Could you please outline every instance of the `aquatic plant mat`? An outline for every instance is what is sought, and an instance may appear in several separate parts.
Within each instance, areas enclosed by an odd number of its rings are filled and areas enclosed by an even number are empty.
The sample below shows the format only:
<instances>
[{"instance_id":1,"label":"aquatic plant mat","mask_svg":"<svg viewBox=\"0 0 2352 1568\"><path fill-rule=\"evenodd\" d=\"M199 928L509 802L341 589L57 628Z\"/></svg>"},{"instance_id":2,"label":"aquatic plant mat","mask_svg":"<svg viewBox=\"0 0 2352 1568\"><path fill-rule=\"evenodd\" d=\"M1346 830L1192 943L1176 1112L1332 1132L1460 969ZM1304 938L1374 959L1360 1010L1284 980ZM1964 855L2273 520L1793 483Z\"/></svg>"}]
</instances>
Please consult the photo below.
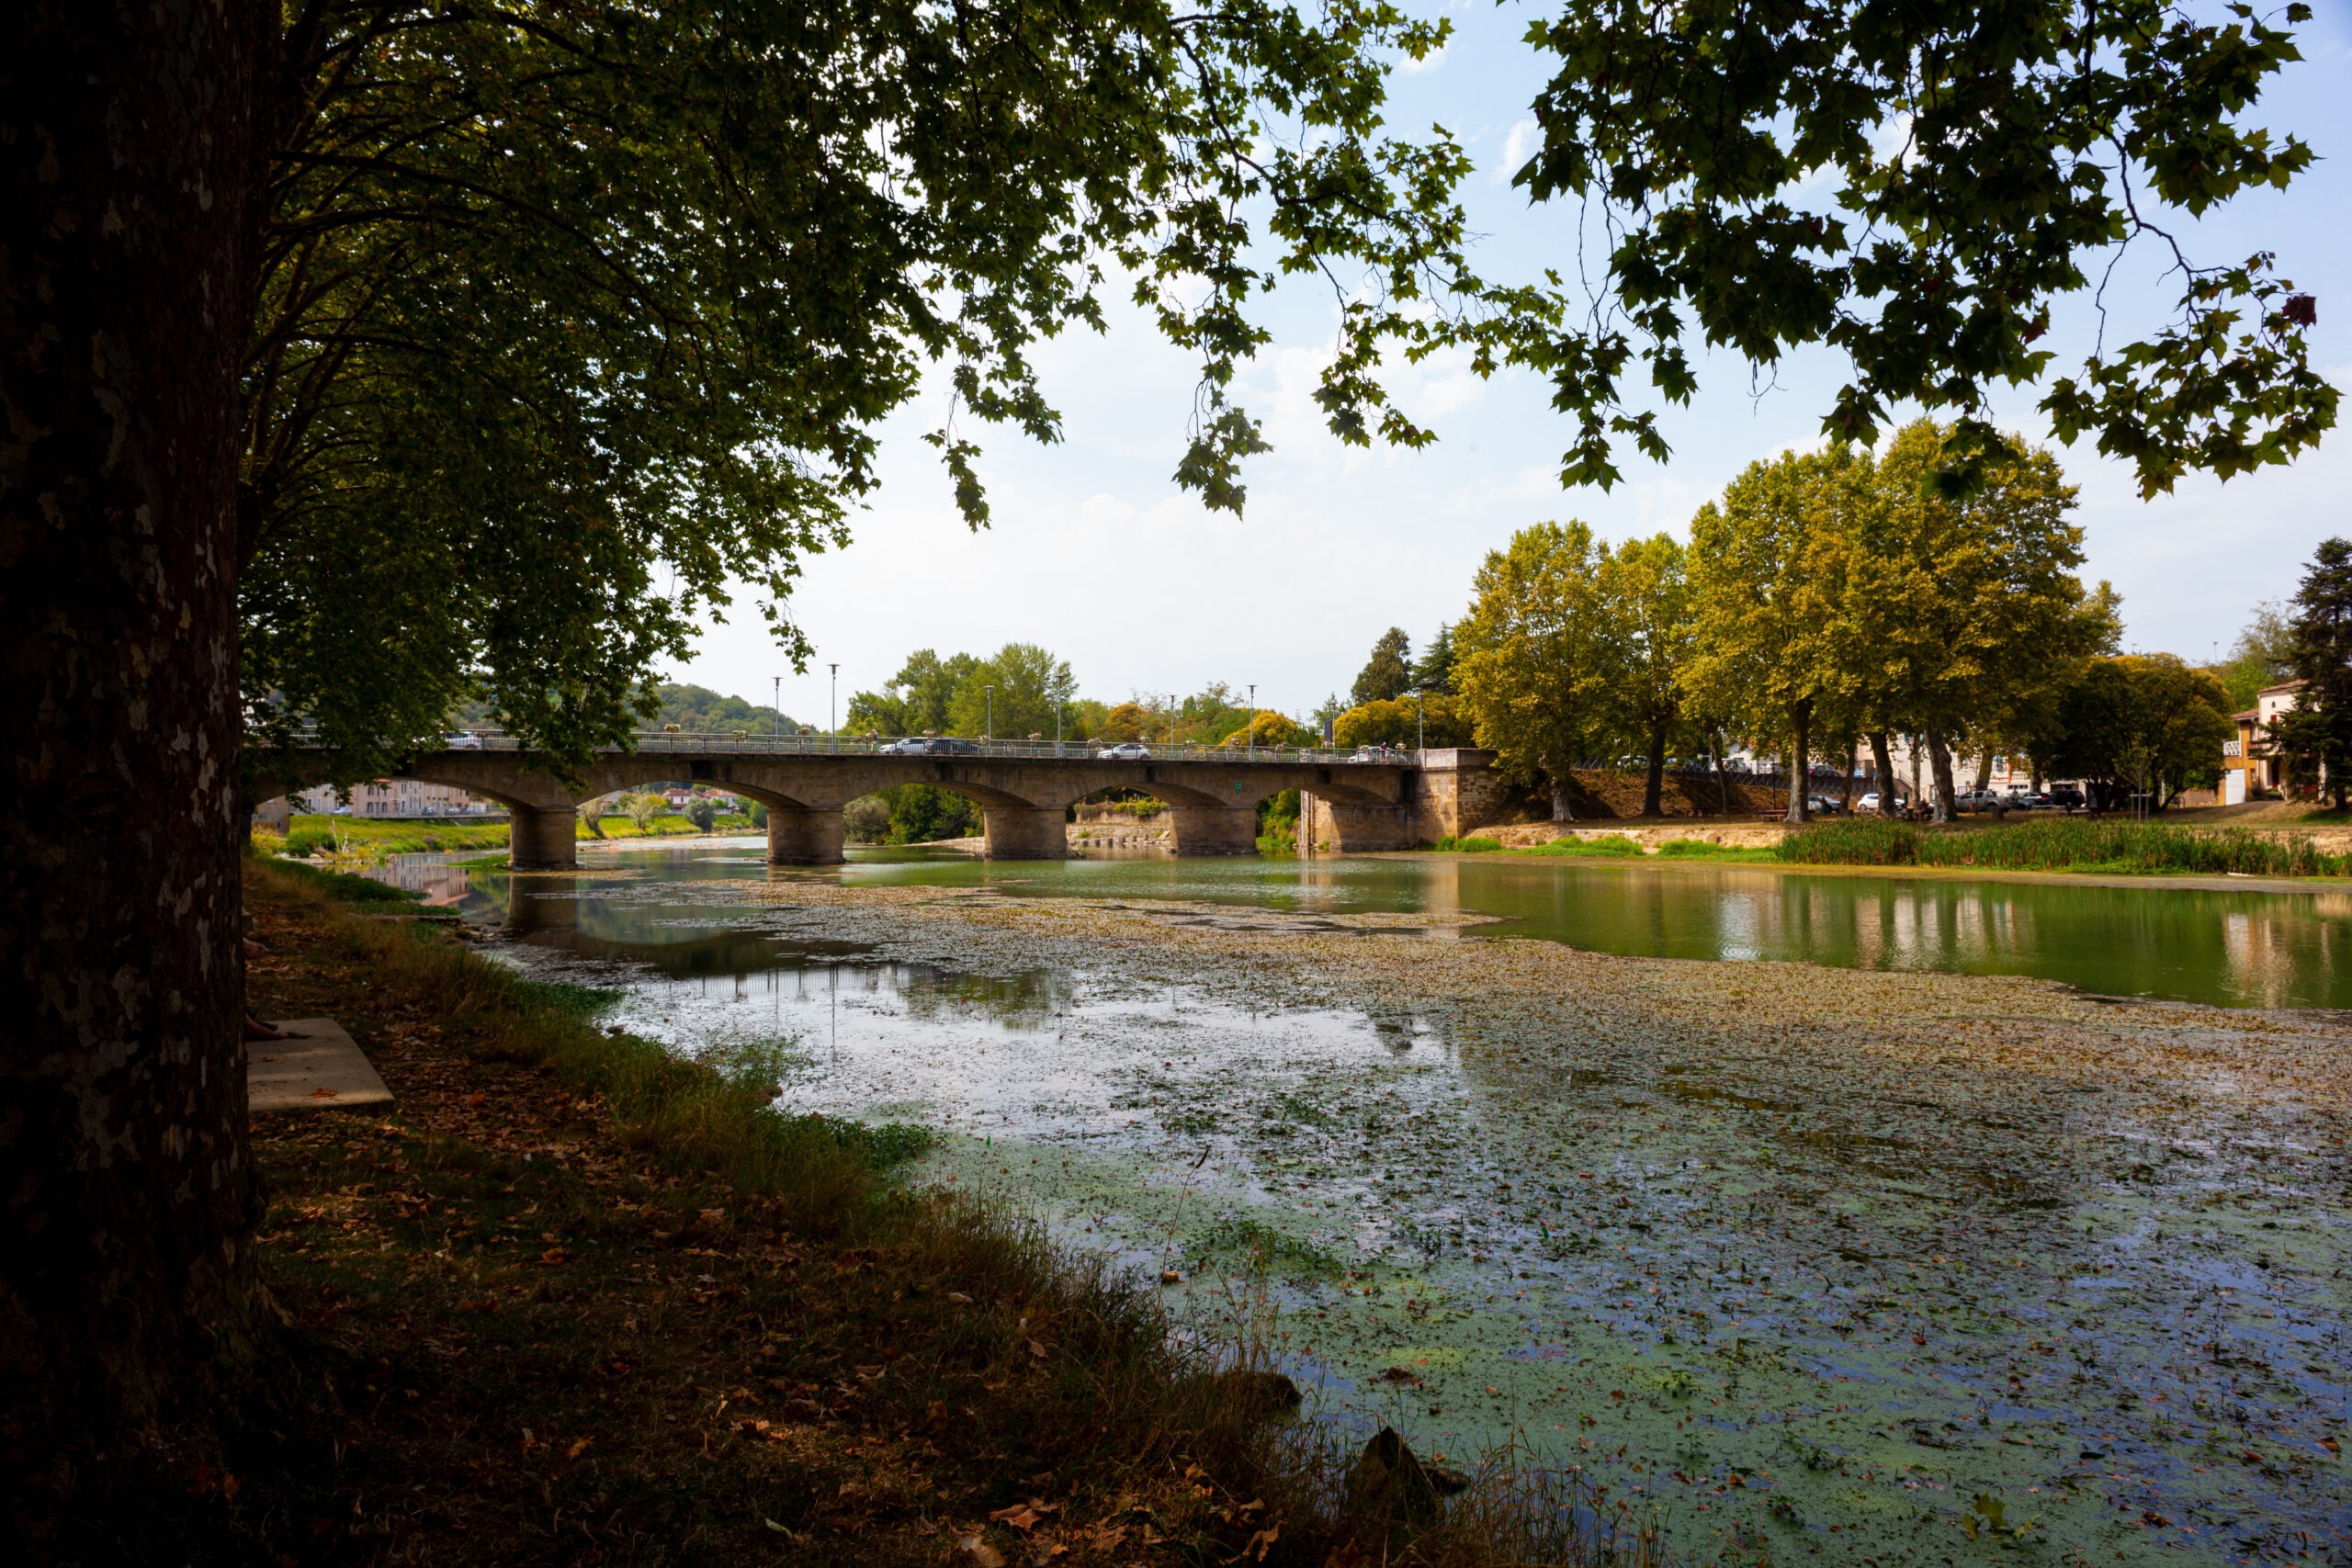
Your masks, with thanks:
<instances>
[{"instance_id":1,"label":"aquatic plant mat","mask_svg":"<svg viewBox=\"0 0 2352 1568\"><path fill-rule=\"evenodd\" d=\"M346 1024L399 1097L392 1113L267 1119L254 1133L269 1202L260 1244L272 1291L290 1319L293 1363L320 1403L300 1432L262 1431L185 1473L146 1507L93 1508L40 1546L61 1561L288 1563L1167 1563L1648 1562L1639 1530L1602 1530L1576 1483L1504 1476L1433 1508L1425 1482L1348 1494L1343 1454L1290 1418L1278 1382L1250 1371L1249 1347L1216 1355L1171 1342L1153 1290L1057 1250L1038 1229L962 1197L910 1193L886 1168L926 1140L769 1110L771 1055L687 1063L612 1026L614 991L519 976L442 931L355 918L333 901L334 886L249 863L248 902L270 954L252 965L251 997L263 1013L331 1014Z\"/></svg>"},{"instance_id":2,"label":"aquatic plant mat","mask_svg":"<svg viewBox=\"0 0 2352 1568\"><path fill-rule=\"evenodd\" d=\"M762 881L572 886L565 908L699 902L740 938L859 955L836 971L673 977L542 947L512 949L544 975L625 986L615 1017L684 1051L782 1023L808 1050L786 1093L799 1109L923 1122L942 1136L919 1179L1035 1208L1061 1235L1169 1285L1168 1310L1205 1337L1250 1325L1345 1449L1390 1424L1423 1456L1575 1480L1597 1517L1650 1520L1677 1561L1841 1562L2344 1561L2352 1151L2352 1018L2336 1012L2223 1009L2087 996L2032 979L1615 957L1476 933L1474 921L1153 900L1022 897L1017 872L989 888L888 885L881 875L779 872Z\"/></svg>"}]
</instances>

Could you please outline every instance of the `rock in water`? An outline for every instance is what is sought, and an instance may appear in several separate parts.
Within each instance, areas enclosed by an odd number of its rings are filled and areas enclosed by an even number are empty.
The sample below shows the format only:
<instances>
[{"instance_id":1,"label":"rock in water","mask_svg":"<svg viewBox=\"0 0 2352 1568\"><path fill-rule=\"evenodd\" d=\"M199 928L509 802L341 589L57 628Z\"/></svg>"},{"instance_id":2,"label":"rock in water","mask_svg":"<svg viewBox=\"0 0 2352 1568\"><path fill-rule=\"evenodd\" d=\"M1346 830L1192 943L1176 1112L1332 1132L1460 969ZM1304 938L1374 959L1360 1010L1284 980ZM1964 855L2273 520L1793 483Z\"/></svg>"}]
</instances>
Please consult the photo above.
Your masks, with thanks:
<instances>
[{"instance_id":1,"label":"rock in water","mask_svg":"<svg viewBox=\"0 0 2352 1568\"><path fill-rule=\"evenodd\" d=\"M1353 1506L1367 1517L1388 1522L1425 1522L1437 1517L1441 1496L1461 1490L1468 1482L1457 1473L1424 1464L1393 1428L1384 1427L1369 1442L1345 1478L1346 1492Z\"/></svg>"}]
</instances>

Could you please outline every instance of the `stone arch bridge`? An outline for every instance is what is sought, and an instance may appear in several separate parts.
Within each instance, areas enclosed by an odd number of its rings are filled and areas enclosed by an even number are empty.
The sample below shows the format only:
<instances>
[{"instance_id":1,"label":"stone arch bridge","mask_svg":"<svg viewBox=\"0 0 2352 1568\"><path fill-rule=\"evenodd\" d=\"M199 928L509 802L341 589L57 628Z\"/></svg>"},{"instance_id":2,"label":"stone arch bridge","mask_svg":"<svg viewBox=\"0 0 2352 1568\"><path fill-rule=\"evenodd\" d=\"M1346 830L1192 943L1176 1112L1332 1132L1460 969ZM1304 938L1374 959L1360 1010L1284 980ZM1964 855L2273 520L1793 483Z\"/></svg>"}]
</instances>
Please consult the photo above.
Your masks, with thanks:
<instances>
[{"instance_id":1,"label":"stone arch bridge","mask_svg":"<svg viewBox=\"0 0 2352 1568\"><path fill-rule=\"evenodd\" d=\"M452 786L503 803L511 811L510 856L516 869L562 870L578 864L574 823L580 804L613 793L677 779L710 784L763 803L768 813L768 861L779 864L834 864L843 860L843 807L860 796L905 784L928 784L967 796L982 809L988 857L1038 860L1068 858L1066 818L1073 804L1115 787L1142 791L1168 803L1175 854L1192 856L1255 853L1258 803L1287 788L1303 792L1302 852L1400 849L1460 832L1494 791L1491 751L1397 751L1372 756L1265 749L1255 756L1221 748L1181 748L1136 761L1105 760L1075 744L981 743L960 754L892 755L867 741L831 738L761 739L666 735L644 737L636 750L599 752L580 777L568 781L534 753L502 744L414 753L387 776ZM332 753L300 751L272 759L272 784L286 792L327 782L336 770Z\"/></svg>"}]
</instances>

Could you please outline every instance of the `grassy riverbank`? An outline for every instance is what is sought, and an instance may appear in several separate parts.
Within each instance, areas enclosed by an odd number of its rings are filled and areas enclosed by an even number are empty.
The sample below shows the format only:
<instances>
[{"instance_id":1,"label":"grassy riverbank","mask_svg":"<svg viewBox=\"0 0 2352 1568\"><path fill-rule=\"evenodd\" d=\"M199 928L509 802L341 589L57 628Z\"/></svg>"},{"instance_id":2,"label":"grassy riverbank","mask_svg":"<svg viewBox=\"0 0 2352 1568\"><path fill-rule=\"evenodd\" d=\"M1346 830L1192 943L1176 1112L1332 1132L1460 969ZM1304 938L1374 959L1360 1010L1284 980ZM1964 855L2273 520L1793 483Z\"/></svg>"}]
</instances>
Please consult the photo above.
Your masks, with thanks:
<instances>
[{"instance_id":1,"label":"grassy riverbank","mask_svg":"<svg viewBox=\"0 0 2352 1568\"><path fill-rule=\"evenodd\" d=\"M334 884L257 861L248 866L249 905L271 955L254 964L250 993L264 1016L334 1016L347 1025L400 1098L390 1116L312 1113L257 1122L254 1145L271 1199L260 1241L270 1284L333 1389L332 1441L247 1454L238 1473L205 1472L186 1506L222 1544L190 1557L367 1562L651 1561L989 1564L1031 1560L1266 1563L1568 1562L1577 1554L1529 1524L1545 1514L1500 1490L1474 1491L1409 1540L1346 1502L1338 1455L1251 1405L1261 1382L1211 1378L1208 1356L1173 1344L1155 1294L1057 1253L1036 1230L967 1202L906 1191L887 1168L914 1139L768 1110L773 1061L757 1048L697 1064L596 1024L604 994L532 983L473 954L450 932L345 912ZM89 1521L92 1532L153 1529L129 1517Z\"/></svg>"}]
</instances>

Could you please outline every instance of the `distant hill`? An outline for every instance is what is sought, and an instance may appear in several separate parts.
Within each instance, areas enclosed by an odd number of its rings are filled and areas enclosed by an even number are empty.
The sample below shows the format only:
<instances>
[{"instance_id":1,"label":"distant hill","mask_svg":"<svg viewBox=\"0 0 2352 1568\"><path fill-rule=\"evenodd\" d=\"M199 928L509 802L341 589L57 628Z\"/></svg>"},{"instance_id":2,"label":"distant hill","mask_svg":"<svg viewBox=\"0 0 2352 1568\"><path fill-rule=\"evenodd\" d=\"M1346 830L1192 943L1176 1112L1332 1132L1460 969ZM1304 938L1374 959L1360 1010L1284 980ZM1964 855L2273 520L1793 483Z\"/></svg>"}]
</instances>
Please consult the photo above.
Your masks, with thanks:
<instances>
[{"instance_id":1,"label":"distant hill","mask_svg":"<svg viewBox=\"0 0 2352 1568\"><path fill-rule=\"evenodd\" d=\"M683 730L723 732L743 729L756 734L790 733L798 727L794 719L767 705L757 705L699 685L665 683L655 688L662 706L657 716L645 724L655 730L673 723ZM487 705L475 700L458 705L448 722L453 730L483 728L492 722Z\"/></svg>"},{"instance_id":2,"label":"distant hill","mask_svg":"<svg viewBox=\"0 0 2352 1568\"><path fill-rule=\"evenodd\" d=\"M775 732L790 733L797 728L796 720L770 706L754 705L699 685L665 683L656 687L662 711L651 723L653 728L675 723L682 730L727 732L741 729L762 735Z\"/></svg>"}]
</instances>

